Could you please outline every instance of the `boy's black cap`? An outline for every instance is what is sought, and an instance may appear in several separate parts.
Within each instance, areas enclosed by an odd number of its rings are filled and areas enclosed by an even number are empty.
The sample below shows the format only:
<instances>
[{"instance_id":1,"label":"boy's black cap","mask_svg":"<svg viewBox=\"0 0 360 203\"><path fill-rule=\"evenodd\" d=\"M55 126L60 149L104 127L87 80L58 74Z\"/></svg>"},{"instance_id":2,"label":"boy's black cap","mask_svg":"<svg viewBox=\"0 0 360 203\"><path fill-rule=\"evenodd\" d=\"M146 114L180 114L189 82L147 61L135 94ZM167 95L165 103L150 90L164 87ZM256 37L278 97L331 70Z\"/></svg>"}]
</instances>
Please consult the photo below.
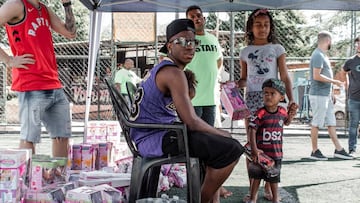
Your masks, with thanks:
<instances>
[{"instance_id":1,"label":"boy's black cap","mask_svg":"<svg viewBox=\"0 0 360 203\"><path fill-rule=\"evenodd\" d=\"M286 91L284 82L278 79L272 78L270 79L265 80L265 81L262 86L262 90L265 87L270 87L276 89L281 95L285 95Z\"/></svg>"},{"instance_id":2,"label":"boy's black cap","mask_svg":"<svg viewBox=\"0 0 360 203\"><path fill-rule=\"evenodd\" d=\"M172 37L180 32L185 31L190 31L195 32L195 27L193 21L189 19L176 19L169 24L166 29L166 35L167 41L168 43L171 38Z\"/></svg>"}]
</instances>

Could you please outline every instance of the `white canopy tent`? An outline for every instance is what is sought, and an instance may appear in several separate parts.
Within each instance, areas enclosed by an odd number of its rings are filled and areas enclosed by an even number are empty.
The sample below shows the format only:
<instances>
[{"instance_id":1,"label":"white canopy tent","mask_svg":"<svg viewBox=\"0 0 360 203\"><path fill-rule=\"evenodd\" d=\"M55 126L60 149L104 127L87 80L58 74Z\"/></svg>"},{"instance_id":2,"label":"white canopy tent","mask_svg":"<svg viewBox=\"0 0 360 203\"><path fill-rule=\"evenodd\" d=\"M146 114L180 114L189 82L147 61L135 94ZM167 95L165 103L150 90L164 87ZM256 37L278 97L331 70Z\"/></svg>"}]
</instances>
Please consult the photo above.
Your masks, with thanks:
<instances>
[{"instance_id":1,"label":"white canopy tent","mask_svg":"<svg viewBox=\"0 0 360 203\"><path fill-rule=\"evenodd\" d=\"M189 5L197 5L201 7L204 12L226 12L250 10L254 10L258 8L263 8L285 10L348 10L346 11L360 10L360 0L180 0L113 0L80 0L91 12L89 39L90 39L89 48L90 52L88 62L87 87L86 98L84 142L86 143L88 122L90 112L92 85L93 87L94 74L97 56L99 49L100 32L102 12L184 12Z\"/></svg>"}]
</instances>

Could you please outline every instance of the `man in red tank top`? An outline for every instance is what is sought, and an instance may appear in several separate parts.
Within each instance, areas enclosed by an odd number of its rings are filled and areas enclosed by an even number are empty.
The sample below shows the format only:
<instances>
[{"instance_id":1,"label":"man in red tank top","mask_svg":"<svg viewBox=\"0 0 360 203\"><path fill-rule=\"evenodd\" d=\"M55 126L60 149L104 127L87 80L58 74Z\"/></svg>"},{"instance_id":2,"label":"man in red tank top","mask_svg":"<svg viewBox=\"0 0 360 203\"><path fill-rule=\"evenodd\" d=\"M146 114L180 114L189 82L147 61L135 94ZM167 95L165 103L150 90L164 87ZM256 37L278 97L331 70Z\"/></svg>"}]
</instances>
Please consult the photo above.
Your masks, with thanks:
<instances>
[{"instance_id":1,"label":"man in red tank top","mask_svg":"<svg viewBox=\"0 0 360 203\"><path fill-rule=\"evenodd\" d=\"M20 148L30 148L35 154L35 144L40 142L41 124L45 126L50 135L53 140L52 152L54 157L67 157L68 140L71 135L71 127L69 106L69 102L65 95L59 78L51 32L51 29L67 38L71 39L76 37L76 32L75 21L71 6L71 0L61 0L64 7L66 19L64 23L52 10L38 0L7 0L0 8L0 25L5 26L10 46L13 56L10 56L0 47L0 60L12 69L12 90L17 91L19 99L19 111L21 127L20 137Z\"/></svg>"}]
</instances>

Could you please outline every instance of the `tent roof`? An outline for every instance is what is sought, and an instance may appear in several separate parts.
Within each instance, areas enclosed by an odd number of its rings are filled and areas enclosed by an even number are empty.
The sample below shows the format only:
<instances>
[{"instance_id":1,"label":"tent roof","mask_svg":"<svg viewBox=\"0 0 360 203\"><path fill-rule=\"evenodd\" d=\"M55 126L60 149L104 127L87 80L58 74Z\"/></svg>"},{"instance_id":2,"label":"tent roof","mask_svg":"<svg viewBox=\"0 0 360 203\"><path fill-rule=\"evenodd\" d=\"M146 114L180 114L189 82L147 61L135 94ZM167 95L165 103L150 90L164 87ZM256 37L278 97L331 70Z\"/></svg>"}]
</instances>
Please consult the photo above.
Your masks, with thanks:
<instances>
[{"instance_id":1,"label":"tent roof","mask_svg":"<svg viewBox=\"0 0 360 203\"><path fill-rule=\"evenodd\" d=\"M347 11L356 10L360 10L360 4L359 0L79 0L90 10L95 10L105 12L177 12L184 12L189 5L197 5L201 7L204 12L211 12L220 11L227 12L231 11L252 10L259 8L277 9L300 10L349 10Z\"/></svg>"}]
</instances>

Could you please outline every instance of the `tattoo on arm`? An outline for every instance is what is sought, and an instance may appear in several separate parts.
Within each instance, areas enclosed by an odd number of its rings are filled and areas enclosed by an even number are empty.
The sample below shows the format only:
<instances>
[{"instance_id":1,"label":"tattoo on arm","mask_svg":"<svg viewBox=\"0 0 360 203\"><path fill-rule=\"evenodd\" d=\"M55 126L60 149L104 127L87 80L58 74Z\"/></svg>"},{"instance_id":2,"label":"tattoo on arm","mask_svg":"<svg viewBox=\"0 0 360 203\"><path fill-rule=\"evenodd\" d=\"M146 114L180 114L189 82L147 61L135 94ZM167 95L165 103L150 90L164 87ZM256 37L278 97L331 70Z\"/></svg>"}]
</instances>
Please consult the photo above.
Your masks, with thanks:
<instances>
[{"instance_id":1,"label":"tattoo on arm","mask_svg":"<svg viewBox=\"0 0 360 203\"><path fill-rule=\"evenodd\" d=\"M74 15L72 9L72 7L70 6L66 6L68 7L64 7L65 11L66 20L65 21L65 26L67 30L74 34L75 34L76 30L76 27Z\"/></svg>"}]
</instances>

